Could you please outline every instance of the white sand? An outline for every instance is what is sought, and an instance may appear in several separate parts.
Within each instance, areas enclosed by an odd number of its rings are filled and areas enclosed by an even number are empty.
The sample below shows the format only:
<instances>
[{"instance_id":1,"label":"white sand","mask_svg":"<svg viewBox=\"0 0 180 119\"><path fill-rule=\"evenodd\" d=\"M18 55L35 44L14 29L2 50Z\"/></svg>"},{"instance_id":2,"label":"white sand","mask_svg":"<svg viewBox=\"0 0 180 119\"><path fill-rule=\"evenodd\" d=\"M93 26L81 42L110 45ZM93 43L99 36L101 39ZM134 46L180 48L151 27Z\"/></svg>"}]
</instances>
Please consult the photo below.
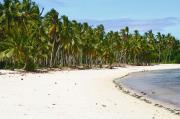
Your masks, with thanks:
<instances>
[{"instance_id":1,"label":"white sand","mask_svg":"<svg viewBox=\"0 0 180 119\"><path fill-rule=\"evenodd\" d=\"M41 74L31 74L33 73L22 74L5 70L0 70L0 119L180 119L180 116L175 115L163 109L144 102L123 93L117 89L112 81L115 78L123 76L131 72L137 71L150 70L180 68L180 65L157 65L159 66L143 67L135 67L121 68L110 70L111 69L97 70L69 71L62 71L52 72Z\"/></svg>"}]
</instances>

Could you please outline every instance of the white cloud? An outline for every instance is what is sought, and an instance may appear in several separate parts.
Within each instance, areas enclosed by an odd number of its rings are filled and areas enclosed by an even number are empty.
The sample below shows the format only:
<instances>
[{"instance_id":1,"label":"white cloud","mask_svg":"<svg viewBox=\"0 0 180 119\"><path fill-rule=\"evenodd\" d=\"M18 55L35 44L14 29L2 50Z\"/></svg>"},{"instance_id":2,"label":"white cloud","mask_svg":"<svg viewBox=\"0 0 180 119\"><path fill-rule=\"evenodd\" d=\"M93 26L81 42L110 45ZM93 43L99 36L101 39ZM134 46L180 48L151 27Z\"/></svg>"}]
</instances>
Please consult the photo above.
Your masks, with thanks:
<instances>
[{"instance_id":1,"label":"white cloud","mask_svg":"<svg viewBox=\"0 0 180 119\"><path fill-rule=\"evenodd\" d=\"M159 19L143 20L138 20L126 18L121 19L107 20L97 21L99 20L79 20L82 22L87 22L91 25L96 26L100 24L103 24L105 27L106 31L112 30L116 30L116 31L127 26L132 30L136 30L136 29L142 32L149 31L147 30L159 31L163 31L165 28L176 25L176 24L180 24L180 20L178 18L174 17L168 17L166 18Z\"/></svg>"}]
</instances>

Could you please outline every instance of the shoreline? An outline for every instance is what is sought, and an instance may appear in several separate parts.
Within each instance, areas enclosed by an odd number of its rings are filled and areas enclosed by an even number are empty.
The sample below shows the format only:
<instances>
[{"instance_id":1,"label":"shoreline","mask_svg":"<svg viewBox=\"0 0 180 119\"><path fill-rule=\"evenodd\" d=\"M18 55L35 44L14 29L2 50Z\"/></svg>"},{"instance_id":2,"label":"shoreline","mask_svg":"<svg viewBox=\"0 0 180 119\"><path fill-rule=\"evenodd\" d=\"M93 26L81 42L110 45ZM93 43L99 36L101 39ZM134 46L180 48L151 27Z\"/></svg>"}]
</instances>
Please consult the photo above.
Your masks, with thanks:
<instances>
[{"instance_id":1,"label":"shoreline","mask_svg":"<svg viewBox=\"0 0 180 119\"><path fill-rule=\"evenodd\" d=\"M114 83L116 88L117 88L123 93L131 96L148 104L161 108L167 110L172 113L177 115L180 116L180 107L175 107L175 105L163 102L164 101L159 101L147 96L147 94L142 91L143 92L139 91L136 91L122 84L115 81L119 79L115 79L114 81L113 79L113 83ZM131 73L125 76L120 78L122 81L123 79L123 78L129 75L131 75Z\"/></svg>"},{"instance_id":2,"label":"shoreline","mask_svg":"<svg viewBox=\"0 0 180 119\"><path fill-rule=\"evenodd\" d=\"M153 69L142 69L138 71L133 71L126 74L125 75L118 78L116 78L113 80L113 84L114 83L116 88L117 88L123 93L133 97L146 103L154 106L157 107L161 108L170 112L173 114L180 116L180 107L176 107L175 105L163 102L164 101L159 101L147 96L146 93L137 91L134 90L129 88L130 87L125 86L120 83L119 83L115 80L124 80L122 79L132 74L133 73L142 72L146 72L160 70L176 69L180 69L179 67L172 67L170 68L165 68L155 69L157 68ZM156 64L155 66L157 66Z\"/></svg>"},{"instance_id":3,"label":"shoreline","mask_svg":"<svg viewBox=\"0 0 180 119\"><path fill-rule=\"evenodd\" d=\"M140 100L135 98L120 91L117 87L113 82L114 79L125 76L133 72L137 72L151 70L169 69L180 68L180 65L171 64L169 65L143 66L127 66L126 68L118 67L114 69L98 69L66 71L50 71L47 73L19 73L15 71L1 70L0 79L0 114L3 119L12 119L16 118L21 119L30 118L37 119L57 119L61 118L66 119L140 119L138 118L147 119L179 119L179 115L176 115L166 110Z\"/></svg>"}]
</instances>

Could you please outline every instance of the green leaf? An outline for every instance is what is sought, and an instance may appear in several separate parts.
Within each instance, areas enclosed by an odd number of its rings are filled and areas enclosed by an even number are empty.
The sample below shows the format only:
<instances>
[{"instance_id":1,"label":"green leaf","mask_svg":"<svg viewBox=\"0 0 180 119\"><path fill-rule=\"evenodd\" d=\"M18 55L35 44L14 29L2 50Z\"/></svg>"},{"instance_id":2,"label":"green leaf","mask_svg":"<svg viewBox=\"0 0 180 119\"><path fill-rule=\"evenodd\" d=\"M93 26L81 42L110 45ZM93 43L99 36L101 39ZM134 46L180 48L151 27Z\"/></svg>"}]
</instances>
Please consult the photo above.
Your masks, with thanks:
<instances>
[{"instance_id":1,"label":"green leaf","mask_svg":"<svg viewBox=\"0 0 180 119\"><path fill-rule=\"evenodd\" d=\"M2 52L0 52L0 60L5 59L3 58L8 58L12 57L14 53L14 49L12 48L13 49L8 49Z\"/></svg>"},{"instance_id":2,"label":"green leaf","mask_svg":"<svg viewBox=\"0 0 180 119\"><path fill-rule=\"evenodd\" d=\"M6 57L8 58L12 57L14 53L14 49L13 48L11 49L6 50Z\"/></svg>"}]
</instances>

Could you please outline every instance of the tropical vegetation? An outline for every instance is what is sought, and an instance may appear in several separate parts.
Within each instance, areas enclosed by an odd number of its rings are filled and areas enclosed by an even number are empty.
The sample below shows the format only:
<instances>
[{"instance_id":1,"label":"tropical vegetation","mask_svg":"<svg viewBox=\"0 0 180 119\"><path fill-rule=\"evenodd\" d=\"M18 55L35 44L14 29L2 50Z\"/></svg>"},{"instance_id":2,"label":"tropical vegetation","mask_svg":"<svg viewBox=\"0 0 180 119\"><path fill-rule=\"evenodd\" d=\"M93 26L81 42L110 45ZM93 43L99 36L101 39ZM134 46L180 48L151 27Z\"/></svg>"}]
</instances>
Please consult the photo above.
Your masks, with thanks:
<instances>
[{"instance_id":1,"label":"tropical vegetation","mask_svg":"<svg viewBox=\"0 0 180 119\"><path fill-rule=\"evenodd\" d=\"M110 67L114 66L118 66L122 64L145 65L149 65L152 63L180 63L180 43L178 39L177 39L169 33L167 34L161 34L159 31L156 35L151 30L142 34L136 29L132 34L127 27L116 32L114 31L105 32L105 29L103 25L99 25L95 27L90 26L88 23L81 23L74 20L69 20L67 16L64 15L62 16L54 9L51 10L44 15L43 14L43 10L34 2L30 0L5 0L0 3L0 68L22 68L29 71L33 71L37 68L48 67L80 67L80 66L88 68L95 67L102 67L104 64Z\"/></svg>"}]
</instances>

